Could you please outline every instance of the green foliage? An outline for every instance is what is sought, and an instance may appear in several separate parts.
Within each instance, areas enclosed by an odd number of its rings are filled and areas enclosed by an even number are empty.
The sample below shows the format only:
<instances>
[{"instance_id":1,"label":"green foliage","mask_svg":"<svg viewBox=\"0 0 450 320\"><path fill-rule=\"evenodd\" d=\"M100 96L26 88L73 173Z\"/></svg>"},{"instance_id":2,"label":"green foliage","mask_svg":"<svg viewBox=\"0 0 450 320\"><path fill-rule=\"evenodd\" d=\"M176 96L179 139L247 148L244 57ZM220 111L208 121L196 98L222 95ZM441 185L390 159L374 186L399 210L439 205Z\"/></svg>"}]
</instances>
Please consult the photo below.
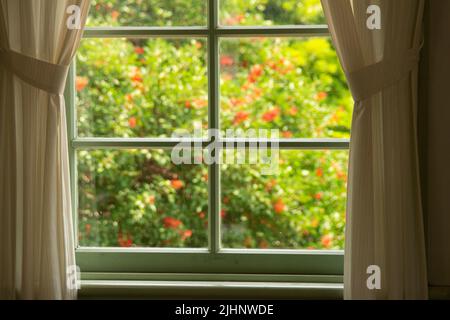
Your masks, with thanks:
<instances>
[{"instance_id":1,"label":"green foliage","mask_svg":"<svg viewBox=\"0 0 450 320\"><path fill-rule=\"evenodd\" d=\"M175 129L207 128L207 83L206 42L199 39L87 39L82 41L77 63L78 131L82 137L171 137ZM206 165L173 165L170 152L158 150L86 150L78 152L79 188L79 239L82 246L106 246L207 247L208 178ZM221 59L221 126L225 129L280 129L283 138L349 137L352 101L335 53L327 38L256 38L252 39L225 39L220 42ZM222 165L222 239L224 247L243 248L343 248L344 234L347 151L302 151L281 151L278 175L262 175L261 165ZM159 26L182 25L205 25L205 3L201 1L178 0L174 1L154 0L150 1L96 0L91 9L90 25L150 25ZM309 23L323 23L320 0L291 1L287 0L221 0L221 21L225 24L259 25Z\"/></svg>"}]
</instances>

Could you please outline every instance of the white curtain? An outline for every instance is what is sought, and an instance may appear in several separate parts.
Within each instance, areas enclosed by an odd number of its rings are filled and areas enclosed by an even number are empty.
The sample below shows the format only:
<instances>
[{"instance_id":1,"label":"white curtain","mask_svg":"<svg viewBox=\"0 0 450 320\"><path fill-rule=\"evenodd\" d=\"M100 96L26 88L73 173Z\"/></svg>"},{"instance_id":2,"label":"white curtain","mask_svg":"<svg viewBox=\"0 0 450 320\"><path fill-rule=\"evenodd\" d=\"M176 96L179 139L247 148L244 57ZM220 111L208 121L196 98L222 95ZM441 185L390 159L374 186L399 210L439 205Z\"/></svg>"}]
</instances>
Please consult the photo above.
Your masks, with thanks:
<instances>
[{"instance_id":1,"label":"white curtain","mask_svg":"<svg viewBox=\"0 0 450 320\"><path fill-rule=\"evenodd\" d=\"M418 64L422 35L422 21L424 0L321 0L336 48L355 100L350 153L344 281L344 298L349 299L418 299L427 298L427 284L423 221L420 194L416 120L418 93L417 88ZM379 289L367 285L369 266L373 265L380 267L381 283ZM380 9L381 29L368 28L367 21L370 17L377 18L377 8L370 5L377 5ZM373 281L369 281L373 285L377 284Z\"/></svg>"},{"instance_id":2,"label":"white curtain","mask_svg":"<svg viewBox=\"0 0 450 320\"><path fill-rule=\"evenodd\" d=\"M76 288L67 280L68 273L75 264L73 228L72 224L66 123L64 98L62 94L68 66L74 56L81 37L89 6L89 0L0 0L0 299L76 299ZM80 29L68 28L67 21L71 15L66 9L72 5L77 5L81 12Z\"/></svg>"}]
</instances>

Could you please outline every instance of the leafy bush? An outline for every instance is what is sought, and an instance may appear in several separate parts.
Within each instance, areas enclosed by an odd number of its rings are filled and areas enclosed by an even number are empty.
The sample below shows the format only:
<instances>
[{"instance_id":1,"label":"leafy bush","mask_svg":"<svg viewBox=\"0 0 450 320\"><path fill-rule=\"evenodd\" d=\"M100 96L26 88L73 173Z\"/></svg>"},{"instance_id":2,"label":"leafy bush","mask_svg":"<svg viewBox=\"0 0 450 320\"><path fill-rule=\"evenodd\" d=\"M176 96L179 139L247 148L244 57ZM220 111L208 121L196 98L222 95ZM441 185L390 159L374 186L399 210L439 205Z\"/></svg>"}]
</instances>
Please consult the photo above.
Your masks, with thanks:
<instances>
[{"instance_id":1,"label":"leafy bush","mask_svg":"<svg viewBox=\"0 0 450 320\"><path fill-rule=\"evenodd\" d=\"M77 60L78 130L80 136L119 137L170 137L176 129L207 128L208 101L207 84L207 43L200 39L84 39ZM208 173L206 165L173 165L168 150L82 150L78 152L79 188L79 245L120 246L207 247ZM222 129L279 129L283 138L349 137L352 101L335 53L327 38L254 38L250 39L226 38L220 42L221 91L220 104ZM347 151L299 151L280 151L279 175L262 175L261 165L222 165L221 195L222 243L227 248L342 248L344 237ZM180 0L158 1L96 0L91 10L90 25L205 25L205 4L201 1ZM259 25L305 23L322 23L323 19L319 0L221 0L221 22L230 25Z\"/></svg>"}]
</instances>

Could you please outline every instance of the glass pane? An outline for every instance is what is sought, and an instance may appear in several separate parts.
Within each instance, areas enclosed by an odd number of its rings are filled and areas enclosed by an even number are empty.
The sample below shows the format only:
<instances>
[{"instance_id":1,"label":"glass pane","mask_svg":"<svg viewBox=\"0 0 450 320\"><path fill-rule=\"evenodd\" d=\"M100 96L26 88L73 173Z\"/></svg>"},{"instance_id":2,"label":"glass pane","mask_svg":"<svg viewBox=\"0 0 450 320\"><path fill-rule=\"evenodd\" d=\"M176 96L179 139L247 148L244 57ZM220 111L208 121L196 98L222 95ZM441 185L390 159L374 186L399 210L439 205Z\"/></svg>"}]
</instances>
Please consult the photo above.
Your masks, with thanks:
<instances>
[{"instance_id":1,"label":"glass pane","mask_svg":"<svg viewBox=\"0 0 450 320\"><path fill-rule=\"evenodd\" d=\"M113 151L78 151L79 221L79 245L84 246L121 247L207 247L207 212L208 208L207 181L207 167L200 165L173 165L170 151L154 150L131 150Z\"/></svg>"},{"instance_id":2,"label":"glass pane","mask_svg":"<svg viewBox=\"0 0 450 320\"><path fill-rule=\"evenodd\" d=\"M262 175L261 165L253 165L223 164L221 183L222 189L222 243L225 248L261 248L298 249L343 249L344 238L347 172L348 151L280 151L278 175Z\"/></svg>"},{"instance_id":3,"label":"glass pane","mask_svg":"<svg viewBox=\"0 0 450 320\"><path fill-rule=\"evenodd\" d=\"M89 26L202 26L206 25L207 20L206 11L207 5L205 0L93 0L87 24Z\"/></svg>"},{"instance_id":4,"label":"glass pane","mask_svg":"<svg viewBox=\"0 0 450 320\"><path fill-rule=\"evenodd\" d=\"M250 26L271 25L294 25L317 24L324 24L325 20L320 0L229 0L220 0L220 23L227 26L240 25Z\"/></svg>"},{"instance_id":5,"label":"glass pane","mask_svg":"<svg viewBox=\"0 0 450 320\"><path fill-rule=\"evenodd\" d=\"M221 88L221 123L223 129L279 129L281 138L349 138L353 101L334 49L329 38L253 38L251 39L224 39L220 42Z\"/></svg>"},{"instance_id":6,"label":"glass pane","mask_svg":"<svg viewBox=\"0 0 450 320\"><path fill-rule=\"evenodd\" d=\"M197 126L207 126L207 84L206 45L203 40L140 39L84 39L77 57L77 70L76 87L78 100L77 104L78 134L82 137L171 137L176 129L187 129L191 131Z\"/></svg>"}]
</instances>

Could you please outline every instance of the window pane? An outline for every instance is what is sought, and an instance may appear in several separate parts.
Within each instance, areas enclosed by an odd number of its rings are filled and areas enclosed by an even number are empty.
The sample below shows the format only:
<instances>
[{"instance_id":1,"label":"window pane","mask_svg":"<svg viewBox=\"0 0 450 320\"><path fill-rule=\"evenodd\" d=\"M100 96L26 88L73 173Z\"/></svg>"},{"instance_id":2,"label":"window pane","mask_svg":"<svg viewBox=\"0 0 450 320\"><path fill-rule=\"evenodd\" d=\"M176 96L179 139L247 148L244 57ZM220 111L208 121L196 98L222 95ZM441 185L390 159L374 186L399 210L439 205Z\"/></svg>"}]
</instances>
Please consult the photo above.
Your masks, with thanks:
<instances>
[{"instance_id":1,"label":"window pane","mask_svg":"<svg viewBox=\"0 0 450 320\"><path fill-rule=\"evenodd\" d=\"M192 131L195 126L207 126L207 83L206 46L204 41L192 39L186 40L151 39L147 40L107 39L84 39L77 57L77 76L76 80L77 98L78 132L81 137L95 136L102 137L171 137L175 129L187 129Z\"/></svg>"},{"instance_id":2,"label":"window pane","mask_svg":"<svg viewBox=\"0 0 450 320\"><path fill-rule=\"evenodd\" d=\"M227 26L238 25L254 26L265 25L293 25L316 24L324 24L325 20L320 0L229 0L220 0L220 23Z\"/></svg>"},{"instance_id":3,"label":"window pane","mask_svg":"<svg viewBox=\"0 0 450 320\"><path fill-rule=\"evenodd\" d=\"M108 151L101 150L97 151L78 151L79 216L79 242L81 246L124 247L207 247L207 167L202 165L172 165L170 151L152 150L140 150Z\"/></svg>"},{"instance_id":4,"label":"window pane","mask_svg":"<svg viewBox=\"0 0 450 320\"><path fill-rule=\"evenodd\" d=\"M89 26L203 26L207 24L206 11L207 5L205 0L93 0L87 24Z\"/></svg>"},{"instance_id":5,"label":"window pane","mask_svg":"<svg viewBox=\"0 0 450 320\"><path fill-rule=\"evenodd\" d=\"M275 175L263 175L261 165L240 165L223 164L221 182L222 190L222 241L225 248L270 248L293 249L343 249L344 240L346 190L348 151L288 151L280 151L279 172Z\"/></svg>"},{"instance_id":6,"label":"window pane","mask_svg":"<svg viewBox=\"0 0 450 320\"><path fill-rule=\"evenodd\" d=\"M251 39L225 39L220 42L221 88L221 121L223 129L250 128L280 129L280 137L287 138L349 138L353 102L336 54L328 38L253 38Z\"/></svg>"}]
</instances>

